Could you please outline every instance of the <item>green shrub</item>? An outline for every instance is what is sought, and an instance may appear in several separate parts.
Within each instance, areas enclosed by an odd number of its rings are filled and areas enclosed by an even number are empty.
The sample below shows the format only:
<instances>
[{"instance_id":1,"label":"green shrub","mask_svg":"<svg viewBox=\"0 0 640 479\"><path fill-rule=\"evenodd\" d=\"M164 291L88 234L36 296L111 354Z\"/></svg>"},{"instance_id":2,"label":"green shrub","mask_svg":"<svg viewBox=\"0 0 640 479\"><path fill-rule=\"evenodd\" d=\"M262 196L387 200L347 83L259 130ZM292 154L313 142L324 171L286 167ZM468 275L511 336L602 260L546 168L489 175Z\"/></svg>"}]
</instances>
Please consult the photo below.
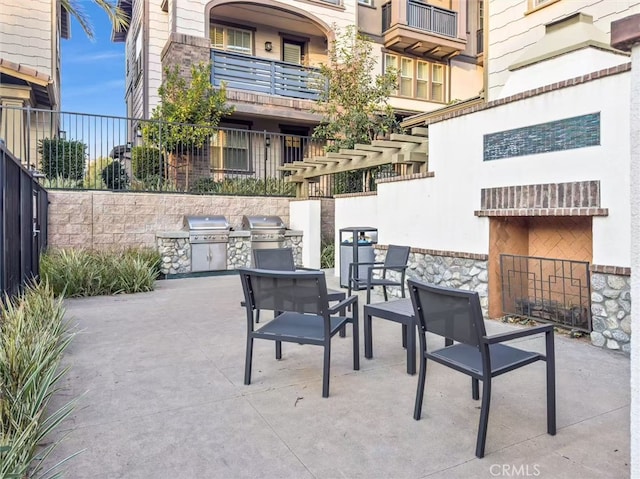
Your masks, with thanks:
<instances>
[{"instance_id":1,"label":"green shrub","mask_svg":"<svg viewBox=\"0 0 640 479\"><path fill-rule=\"evenodd\" d=\"M55 294L70 297L77 297L153 291L154 283L160 272L160 265L161 259L159 253L149 248L127 250L123 252L109 251L67 250L49 251L41 257L40 272L43 279L50 283Z\"/></svg>"},{"instance_id":2,"label":"green shrub","mask_svg":"<svg viewBox=\"0 0 640 479\"><path fill-rule=\"evenodd\" d=\"M163 156L158 148L147 146L136 146L131 149L132 173L134 178L141 181L145 181L151 179L155 182L163 177L164 169Z\"/></svg>"},{"instance_id":3,"label":"green shrub","mask_svg":"<svg viewBox=\"0 0 640 479\"><path fill-rule=\"evenodd\" d=\"M0 303L0 477L5 478L41 477L51 473L42 471L42 462L56 446L56 442L40 449L48 440L48 434L60 424L73 410L73 401L54 411L47 411L47 405L67 370L58 370L62 355L72 338L63 319L64 311L61 301L55 299L52 289L45 284L29 286L23 294L11 301Z\"/></svg>"},{"instance_id":4,"label":"green shrub","mask_svg":"<svg viewBox=\"0 0 640 479\"><path fill-rule=\"evenodd\" d=\"M87 173L83 181L83 187L87 189L97 189L101 190L108 189L102 178L102 172L113 160L107 157L100 157L91 161L88 166Z\"/></svg>"},{"instance_id":5,"label":"green shrub","mask_svg":"<svg viewBox=\"0 0 640 479\"><path fill-rule=\"evenodd\" d=\"M212 178L203 177L197 180L191 188L191 192L200 193L252 196L260 196L264 195L273 196L295 196L295 184L278 178L257 179L253 178L227 178L220 181L216 181Z\"/></svg>"},{"instance_id":6,"label":"green shrub","mask_svg":"<svg viewBox=\"0 0 640 479\"><path fill-rule=\"evenodd\" d=\"M321 256L320 260L321 268L333 268L335 265L335 244L332 240L323 243L321 247Z\"/></svg>"},{"instance_id":7,"label":"green shrub","mask_svg":"<svg viewBox=\"0 0 640 479\"><path fill-rule=\"evenodd\" d=\"M84 174L87 145L80 141L66 140L55 138L50 139L44 139L39 141L38 150L41 156L41 169L47 178L54 178L59 177L68 178L74 180L81 180Z\"/></svg>"},{"instance_id":8,"label":"green shrub","mask_svg":"<svg viewBox=\"0 0 640 479\"><path fill-rule=\"evenodd\" d=\"M104 168L101 175L103 181L108 188L114 190L119 190L126 189L129 184L129 178L123 166L119 161L115 160Z\"/></svg>"}]
</instances>

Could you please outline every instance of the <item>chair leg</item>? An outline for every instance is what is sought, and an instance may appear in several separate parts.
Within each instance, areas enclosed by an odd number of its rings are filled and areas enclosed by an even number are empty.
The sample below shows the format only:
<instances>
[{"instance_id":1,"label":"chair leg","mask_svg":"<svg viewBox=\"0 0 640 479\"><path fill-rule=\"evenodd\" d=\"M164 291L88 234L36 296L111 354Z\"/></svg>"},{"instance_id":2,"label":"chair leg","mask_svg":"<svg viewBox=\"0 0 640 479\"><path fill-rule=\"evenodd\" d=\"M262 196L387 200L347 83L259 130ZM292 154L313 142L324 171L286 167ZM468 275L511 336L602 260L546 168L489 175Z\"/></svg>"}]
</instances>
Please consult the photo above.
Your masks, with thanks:
<instances>
[{"instance_id":1,"label":"chair leg","mask_svg":"<svg viewBox=\"0 0 640 479\"><path fill-rule=\"evenodd\" d=\"M282 346L281 341L276 341L275 346L275 356L277 360L280 360L282 357Z\"/></svg>"},{"instance_id":2,"label":"chair leg","mask_svg":"<svg viewBox=\"0 0 640 479\"><path fill-rule=\"evenodd\" d=\"M354 311L352 321L353 348L353 370L360 370L359 353L359 318L357 308Z\"/></svg>"},{"instance_id":3,"label":"chair leg","mask_svg":"<svg viewBox=\"0 0 640 479\"><path fill-rule=\"evenodd\" d=\"M329 388L330 366L330 355L331 351L330 347L330 343L326 345L325 344L324 353L323 378L323 384L322 397L326 398L329 397Z\"/></svg>"},{"instance_id":4,"label":"chair leg","mask_svg":"<svg viewBox=\"0 0 640 479\"><path fill-rule=\"evenodd\" d=\"M479 380L475 378L471 378L472 384L472 399L477 400L479 399Z\"/></svg>"},{"instance_id":5,"label":"chair leg","mask_svg":"<svg viewBox=\"0 0 640 479\"><path fill-rule=\"evenodd\" d=\"M420 359L419 376L414 409L414 413L413 418L416 420L420 420L421 415L424 393L426 374L426 358L423 351L421 349Z\"/></svg>"},{"instance_id":6,"label":"chair leg","mask_svg":"<svg viewBox=\"0 0 640 479\"><path fill-rule=\"evenodd\" d=\"M406 324L402 324L402 344L403 348L406 348L407 346L407 326Z\"/></svg>"},{"instance_id":7,"label":"chair leg","mask_svg":"<svg viewBox=\"0 0 640 479\"><path fill-rule=\"evenodd\" d=\"M546 332L546 353L547 397L547 424L548 434L552 435L556 435L556 401L555 378L555 357L553 332Z\"/></svg>"},{"instance_id":8,"label":"chair leg","mask_svg":"<svg viewBox=\"0 0 640 479\"><path fill-rule=\"evenodd\" d=\"M251 380L252 358L253 337L247 337L246 351L245 366L244 385L249 385Z\"/></svg>"},{"instance_id":9,"label":"chair leg","mask_svg":"<svg viewBox=\"0 0 640 479\"><path fill-rule=\"evenodd\" d=\"M388 301L388 297L387 288L386 286L383 286L383 293L385 301L385 302Z\"/></svg>"},{"instance_id":10,"label":"chair leg","mask_svg":"<svg viewBox=\"0 0 640 479\"><path fill-rule=\"evenodd\" d=\"M260 310L256 310L256 315L255 322L258 323L259 323L260 319Z\"/></svg>"},{"instance_id":11,"label":"chair leg","mask_svg":"<svg viewBox=\"0 0 640 479\"><path fill-rule=\"evenodd\" d=\"M483 379L483 387L482 402L476 448L476 456L480 458L484 457L486 439L490 406L491 390L491 377Z\"/></svg>"},{"instance_id":12,"label":"chair leg","mask_svg":"<svg viewBox=\"0 0 640 479\"><path fill-rule=\"evenodd\" d=\"M366 304L370 304L370 297L372 288L373 287L368 284L367 285L366 302Z\"/></svg>"}]
</instances>

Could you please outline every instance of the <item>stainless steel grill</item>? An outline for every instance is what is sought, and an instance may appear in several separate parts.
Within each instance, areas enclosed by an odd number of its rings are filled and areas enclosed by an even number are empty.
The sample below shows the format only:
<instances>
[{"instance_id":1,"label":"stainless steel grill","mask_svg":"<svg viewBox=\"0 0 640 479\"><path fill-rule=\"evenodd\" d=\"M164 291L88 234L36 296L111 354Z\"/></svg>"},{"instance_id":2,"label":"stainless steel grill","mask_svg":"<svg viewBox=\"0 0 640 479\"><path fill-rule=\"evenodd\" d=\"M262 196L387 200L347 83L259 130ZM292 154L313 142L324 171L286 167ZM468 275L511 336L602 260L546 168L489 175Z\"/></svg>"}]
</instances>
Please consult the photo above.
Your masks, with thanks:
<instances>
[{"instance_id":1,"label":"stainless steel grill","mask_svg":"<svg viewBox=\"0 0 640 479\"><path fill-rule=\"evenodd\" d=\"M287 227L279 216L243 216L242 223L242 229L247 230L251 232L251 243L252 249L279 248L284 247L284 235Z\"/></svg>"},{"instance_id":2,"label":"stainless steel grill","mask_svg":"<svg viewBox=\"0 0 640 479\"><path fill-rule=\"evenodd\" d=\"M189 233L189 239L191 246L191 272L205 271L227 270L227 245L229 237L230 226L225 217L220 215L213 215L211 216L186 216L184 219L184 225Z\"/></svg>"}]
</instances>

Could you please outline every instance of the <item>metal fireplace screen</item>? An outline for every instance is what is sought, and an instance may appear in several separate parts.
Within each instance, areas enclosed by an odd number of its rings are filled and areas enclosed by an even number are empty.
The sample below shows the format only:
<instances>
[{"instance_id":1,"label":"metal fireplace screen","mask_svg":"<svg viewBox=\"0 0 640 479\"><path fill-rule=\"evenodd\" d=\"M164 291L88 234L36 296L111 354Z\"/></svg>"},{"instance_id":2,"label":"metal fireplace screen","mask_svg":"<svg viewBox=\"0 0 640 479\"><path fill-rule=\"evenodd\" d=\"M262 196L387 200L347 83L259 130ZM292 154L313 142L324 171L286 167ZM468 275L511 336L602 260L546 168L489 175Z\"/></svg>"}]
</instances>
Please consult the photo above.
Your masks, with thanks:
<instances>
[{"instance_id":1,"label":"metal fireplace screen","mask_svg":"<svg viewBox=\"0 0 640 479\"><path fill-rule=\"evenodd\" d=\"M590 290L589 263L580 261L501 254L500 259L503 309L503 313L527 317L539 320L553 322L568 328L589 332L591 331Z\"/></svg>"}]
</instances>

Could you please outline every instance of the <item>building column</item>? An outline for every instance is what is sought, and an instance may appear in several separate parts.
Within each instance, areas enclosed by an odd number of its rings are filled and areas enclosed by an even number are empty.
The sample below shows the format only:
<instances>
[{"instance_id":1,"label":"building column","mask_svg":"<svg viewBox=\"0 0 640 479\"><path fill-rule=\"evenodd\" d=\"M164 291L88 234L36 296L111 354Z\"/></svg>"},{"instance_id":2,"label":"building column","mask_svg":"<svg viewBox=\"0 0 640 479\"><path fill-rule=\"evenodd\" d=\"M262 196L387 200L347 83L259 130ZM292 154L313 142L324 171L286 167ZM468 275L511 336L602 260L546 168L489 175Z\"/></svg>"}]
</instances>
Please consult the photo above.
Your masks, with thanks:
<instances>
[{"instance_id":1,"label":"building column","mask_svg":"<svg viewBox=\"0 0 640 479\"><path fill-rule=\"evenodd\" d=\"M1 100L2 110L2 114L0 120L0 138L4 139L7 148L17 158L23 163L26 161L27 146L25 113L23 109L26 103L20 99L4 98Z\"/></svg>"},{"instance_id":2,"label":"building column","mask_svg":"<svg viewBox=\"0 0 640 479\"><path fill-rule=\"evenodd\" d=\"M630 186L631 220L631 320L632 324L630 370L631 405L630 422L630 448L631 466L630 477L640 477L640 370L638 366L640 362L640 121L640 13L612 22L611 28L611 45L615 48L631 52L632 67L631 71L630 120Z\"/></svg>"}]
</instances>

